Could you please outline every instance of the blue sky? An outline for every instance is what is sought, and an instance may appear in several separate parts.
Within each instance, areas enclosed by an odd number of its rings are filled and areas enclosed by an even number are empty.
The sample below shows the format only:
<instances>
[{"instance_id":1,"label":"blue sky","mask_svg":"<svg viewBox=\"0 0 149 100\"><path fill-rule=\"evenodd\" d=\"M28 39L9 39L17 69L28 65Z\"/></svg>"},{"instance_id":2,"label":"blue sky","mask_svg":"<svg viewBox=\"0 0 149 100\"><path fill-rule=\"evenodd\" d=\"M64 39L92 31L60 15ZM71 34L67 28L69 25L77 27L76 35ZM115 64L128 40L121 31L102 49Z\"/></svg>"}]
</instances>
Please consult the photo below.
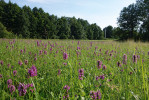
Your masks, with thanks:
<instances>
[{"instance_id":1,"label":"blue sky","mask_svg":"<svg viewBox=\"0 0 149 100\"><path fill-rule=\"evenodd\" d=\"M118 26L117 25L117 18L119 17L120 11L124 8L122 7L127 7L128 5L136 2L136 0L11 0L14 3L16 3L21 7L25 5L32 7L30 8L36 7L41 8L39 7L43 8L44 11L49 13L50 15L53 14L58 16L59 17L64 16L68 17L72 17L74 16L77 18L81 18L88 21L90 24L95 23L101 27L102 29L107 26L110 25L111 25L114 27ZM7 2L10 0L6 0L4 0Z\"/></svg>"}]
</instances>

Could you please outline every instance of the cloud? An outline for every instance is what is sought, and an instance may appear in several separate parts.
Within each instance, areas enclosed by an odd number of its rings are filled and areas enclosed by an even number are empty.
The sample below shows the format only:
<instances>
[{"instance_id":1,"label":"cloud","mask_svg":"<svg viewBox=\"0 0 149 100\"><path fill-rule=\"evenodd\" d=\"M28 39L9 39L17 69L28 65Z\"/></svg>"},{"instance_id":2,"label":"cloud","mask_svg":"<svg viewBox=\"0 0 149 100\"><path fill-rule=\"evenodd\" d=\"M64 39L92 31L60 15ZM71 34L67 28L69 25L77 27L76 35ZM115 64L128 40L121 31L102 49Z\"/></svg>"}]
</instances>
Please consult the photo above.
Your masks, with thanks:
<instances>
[{"instance_id":1,"label":"cloud","mask_svg":"<svg viewBox=\"0 0 149 100\"><path fill-rule=\"evenodd\" d=\"M63 0L27 0L28 2L37 3L45 4L50 3L61 3L65 1Z\"/></svg>"}]
</instances>

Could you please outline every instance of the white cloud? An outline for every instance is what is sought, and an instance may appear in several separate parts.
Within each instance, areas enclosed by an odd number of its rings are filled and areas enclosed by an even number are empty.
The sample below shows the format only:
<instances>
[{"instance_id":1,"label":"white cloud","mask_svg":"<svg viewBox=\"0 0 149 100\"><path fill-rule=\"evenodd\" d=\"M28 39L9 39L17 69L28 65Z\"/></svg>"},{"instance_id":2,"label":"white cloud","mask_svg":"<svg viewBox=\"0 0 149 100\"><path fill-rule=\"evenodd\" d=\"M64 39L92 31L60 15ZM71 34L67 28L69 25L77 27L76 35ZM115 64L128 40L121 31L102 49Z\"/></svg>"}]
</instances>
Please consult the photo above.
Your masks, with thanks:
<instances>
[{"instance_id":1,"label":"white cloud","mask_svg":"<svg viewBox=\"0 0 149 100\"><path fill-rule=\"evenodd\" d=\"M28 2L39 3L45 4L50 3L60 3L65 1L63 0L27 0Z\"/></svg>"}]
</instances>

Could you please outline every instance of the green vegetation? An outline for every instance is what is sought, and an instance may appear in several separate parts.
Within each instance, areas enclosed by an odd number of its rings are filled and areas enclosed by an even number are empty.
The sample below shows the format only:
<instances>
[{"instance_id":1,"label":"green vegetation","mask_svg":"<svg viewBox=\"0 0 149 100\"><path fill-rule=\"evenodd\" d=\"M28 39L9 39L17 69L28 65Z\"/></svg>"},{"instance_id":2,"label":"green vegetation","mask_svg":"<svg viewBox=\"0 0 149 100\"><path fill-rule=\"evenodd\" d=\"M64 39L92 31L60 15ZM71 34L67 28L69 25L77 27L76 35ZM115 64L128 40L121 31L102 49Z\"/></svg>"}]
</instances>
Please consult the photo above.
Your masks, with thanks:
<instances>
[{"instance_id":1,"label":"green vegetation","mask_svg":"<svg viewBox=\"0 0 149 100\"><path fill-rule=\"evenodd\" d=\"M136 0L136 4L131 4L127 7L124 7L120 13L120 15L118 18L118 27L113 27L109 25L102 30L96 23L90 24L87 20L81 19L80 18L76 19L75 17L66 17L64 16L60 18L54 15L51 15L47 13L41 8L34 7L33 9L26 5L21 8L17 4L13 3L10 0L7 4L4 0L0 0L0 22L5 26L7 31L13 33L13 35L19 38L25 38L46 39L80 39L99 40L104 39L104 37L108 38L124 40L130 39L134 39L135 41L140 40L145 41L149 41L149 14L148 16L149 10L149 1L147 0ZM5 35L6 36L0 36L0 38L5 38L9 37L13 38L13 37ZM106 31L106 35L105 37L105 33Z\"/></svg>"},{"instance_id":2,"label":"green vegetation","mask_svg":"<svg viewBox=\"0 0 149 100\"><path fill-rule=\"evenodd\" d=\"M148 51L149 43L142 43L126 42L122 43L111 41L83 41L61 40L10 40L4 39L0 41L0 79L0 100L15 100L27 99L46 100L58 100L63 99L63 97L67 98L71 100L78 100L85 99L91 100L96 98L103 100L149 100L149 58L149 49ZM92 94L94 92L98 93L98 97Z\"/></svg>"}]
</instances>

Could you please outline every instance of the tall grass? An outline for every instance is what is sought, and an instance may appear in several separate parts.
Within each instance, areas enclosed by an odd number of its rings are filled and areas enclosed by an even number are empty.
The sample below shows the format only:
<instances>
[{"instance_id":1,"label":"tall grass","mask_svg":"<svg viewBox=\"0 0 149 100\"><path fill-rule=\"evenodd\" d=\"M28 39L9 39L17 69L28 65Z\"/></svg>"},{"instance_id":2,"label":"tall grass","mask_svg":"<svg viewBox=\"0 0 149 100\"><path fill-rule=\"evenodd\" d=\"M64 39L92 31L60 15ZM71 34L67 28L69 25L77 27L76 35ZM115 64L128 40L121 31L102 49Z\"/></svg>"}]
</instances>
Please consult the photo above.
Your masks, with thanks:
<instances>
[{"instance_id":1,"label":"tall grass","mask_svg":"<svg viewBox=\"0 0 149 100\"><path fill-rule=\"evenodd\" d=\"M96 98L90 95L91 91L95 92L100 91L102 100L149 100L149 53L149 44L140 42L136 43L131 41L124 42L104 41L90 41L66 40L14 40L0 39L0 61L4 63L0 65L0 75L2 76L0 79L0 99L3 100L11 99L12 100L26 99L47 100L56 100L63 99L63 97L69 95L68 99L73 100L80 100L86 99L91 100ZM18 87L20 83L29 84L33 84L33 86L28 88L26 94L22 96L19 95ZM37 76L31 77L28 71L34 65L37 69ZM10 84L15 86L15 91L11 92L8 86L7 82L8 78L12 80L12 84ZM79 69L84 69L82 80L79 79ZM123 64L123 56L125 53L127 55L127 59L126 64ZM98 70L97 63L98 60L102 61L102 66ZM64 52L68 54L68 59L64 60L63 55ZM133 55L137 55L137 61L135 64L133 61ZM71 89L63 89L67 84ZM121 64L121 66L117 65L118 60ZM12 72L15 70L17 71L16 75ZM21 60L22 65L17 64ZM25 60L29 61L26 65ZM107 66L104 70L103 65ZM101 76L104 76L103 80Z\"/></svg>"}]
</instances>

